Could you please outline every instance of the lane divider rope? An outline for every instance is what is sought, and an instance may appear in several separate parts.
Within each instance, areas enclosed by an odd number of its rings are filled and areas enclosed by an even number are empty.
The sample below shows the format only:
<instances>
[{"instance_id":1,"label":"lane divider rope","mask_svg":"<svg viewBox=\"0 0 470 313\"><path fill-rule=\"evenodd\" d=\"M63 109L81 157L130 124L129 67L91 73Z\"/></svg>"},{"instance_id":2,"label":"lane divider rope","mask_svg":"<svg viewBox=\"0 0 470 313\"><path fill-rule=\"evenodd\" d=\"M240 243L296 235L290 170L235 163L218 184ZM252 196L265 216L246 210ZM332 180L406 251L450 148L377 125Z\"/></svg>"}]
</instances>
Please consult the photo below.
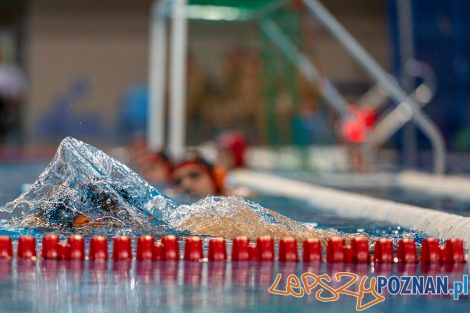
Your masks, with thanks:
<instances>
[{"instance_id":1,"label":"lane divider rope","mask_svg":"<svg viewBox=\"0 0 470 313\"><path fill-rule=\"evenodd\" d=\"M445 239L454 238L461 238L465 241L466 249L470 249L470 218L435 210L410 205L337 190L282 177L272 174L246 170L237 170L232 175L234 182L264 193L308 201L314 207L333 212L345 218L359 218L382 221L403 226L408 228L420 230L432 236Z\"/></svg>"},{"instance_id":2,"label":"lane divider rope","mask_svg":"<svg viewBox=\"0 0 470 313\"><path fill-rule=\"evenodd\" d=\"M376 264L415 264L420 262L423 264L462 263L466 261L463 239L451 238L446 240L445 245L441 246L439 240L435 238L427 238L423 240L420 257L418 257L416 242L412 239L401 239L398 243L398 249L394 253L392 241L384 238L376 240L374 246L374 252L369 252L369 240L364 237L355 237L347 242L345 238L335 237L329 239L324 252L320 240L311 238L303 241L301 249L298 245L296 239L291 237L281 238L277 245L278 251L276 259L276 245L273 238L266 236L256 238L255 242L251 242L249 238L241 236L232 239L231 262L247 261L268 262L276 261L286 262L321 263L325 261L329 263ZM180 261L180 238L169 234L158 241L152 236L141 236L136 239L135 260L140 261L148 260L155 261ZM76 260L83 261L87 259L85 251L85 238L79 235L72 235L62 242L57 234L46 234L42 239L41 258L51 260ZM225 262L229 260L227 250L227 241L223 238L217 237L208 239L207 259L204 253L204 239L194 236L184 239L183 261L192 261ZM17 243L16 254L13 253L13 239L8 236L0 236L0 259L11 259L15 256L19 259L37 259L37 246L35 237L26 235L19 238ZM111 258L115 261L128 260L133 260L132 238L125 236L113 237ZM92 261L107 261L109 257L108 248L108 238L101 236L96 236L89 239L88 259ZM300 250L303 258L298 258Z\"/></svg>"}]
</instances>

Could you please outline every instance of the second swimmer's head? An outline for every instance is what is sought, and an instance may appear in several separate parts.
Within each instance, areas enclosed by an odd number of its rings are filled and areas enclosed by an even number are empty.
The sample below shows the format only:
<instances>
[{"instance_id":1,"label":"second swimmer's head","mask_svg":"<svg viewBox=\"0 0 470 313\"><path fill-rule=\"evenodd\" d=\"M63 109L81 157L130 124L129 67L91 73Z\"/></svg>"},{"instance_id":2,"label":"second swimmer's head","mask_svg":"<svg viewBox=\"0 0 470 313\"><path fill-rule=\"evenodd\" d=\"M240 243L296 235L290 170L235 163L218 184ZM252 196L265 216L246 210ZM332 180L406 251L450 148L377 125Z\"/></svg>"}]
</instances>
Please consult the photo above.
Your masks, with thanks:
<instances>
[{"instance_id":1,"label":"second swimmer's head","mask_svg":"<svg viewBox=\"0 0 470 313\"><path fill-rule=\"evenodd\" d=\"M222 176L214 165L209 162L199 155L191 155L190 157L186 158L175 165L172 177L172 182L176 192L187 194L194 196L221 195L224 191L224 184Z\"/></svg>"}]
</instances>

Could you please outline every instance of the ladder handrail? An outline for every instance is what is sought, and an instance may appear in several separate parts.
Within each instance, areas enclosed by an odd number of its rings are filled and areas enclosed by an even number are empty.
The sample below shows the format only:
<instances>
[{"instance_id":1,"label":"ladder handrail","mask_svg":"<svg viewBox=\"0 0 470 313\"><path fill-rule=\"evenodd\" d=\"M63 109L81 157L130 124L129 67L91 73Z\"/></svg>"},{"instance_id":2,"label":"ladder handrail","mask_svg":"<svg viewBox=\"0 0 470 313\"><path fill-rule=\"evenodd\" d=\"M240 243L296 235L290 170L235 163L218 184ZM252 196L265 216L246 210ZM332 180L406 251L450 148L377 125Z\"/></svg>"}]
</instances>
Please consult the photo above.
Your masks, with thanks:
<instances>
[{"instance_id":1,"label":"ladder handrail","mask_svg":"<svg viewBox=\"0 0 470 313\"><path fill-rule=\"evenodd\" d=\"M305 5L316 18L337 40L366 71L380 83L387 92L398 104L411 112L411 118L429 139L433 148L434 158L434 172L437 174L443 174L445 170L445 143L442 135L434 123L421 111L419 107L396 82L394 82L380 66L366 51L325 8L318 0L304 0Z\"/></svg>"},{"instance_id":2,"label":"ladder handrail","mask_svg":"<svg viewBox=\"0 0 470 313\"><path fill-rule=\"evenodd\" d=\"M327 104L337 111L343 119L347 118L350 114L347 108L347 102L328 79L320 77L320 73L314 64L310 61L306 55L302 54L298 48L292 42L280 29L273 21L265 17L260 23L261 28L268 37L284 54L297 68L307 79L311 84L319 87L319 91L325 99Z\"/></svg>"},{"instance_id":3,"label":"ladder handrail","mask_svg":"<svg viewBox=\"0 0 470 313\"><path fill-rule=\"evenodd\" d=\"M422 80L422 82L414 91L416 102L422 107L429 103L435 94L436 90L436 81L434 71L426 64L415 59L409 59L406 63L407 76L413 79L418 78ZM373 86L354 103L359 107L367 105L370 109L377 110L390 97L383 88L380 83L377 83Z\"/></svg>"},{"instance_id":4,"label":"ladder handrail","mask_svg":"<svg viewBox=\"0 0 470 313\"><path fill-rule=\"evenodd\" d=\"M424 63L413 59L408 60L406 66L410 78L421 78L423 82L411 93L407 99L407 101L414 101L421 107L423 107L430 102L435 93L436 85L435 75L432 69ZM408 110L401 105L400 103L381 120L375 126L373 130L369 134L369 148L381 145L401 127L408 122L411 117Z\"/></svg>"},{"instance_id":5,"label":"ladder handrail","mask_svg":"<svg viewBox=\"0 0 470 313\"><path fill-rule=\"evenodd\" d=\"M380 84L387 94L398 103L395 112L410 112L408 120L412 119L428 138L432 145L434 156L434 172L441 175L445 170L445 143L440 132L434 123L421 111L419 106L414 99L407 94L379 65L365 50L323 6L318 0L304 0L306 7L312 14L338 41L365 70ZM173 62L171 68L172 78L170 102L175 102L176 107L170 106L172 124L180 124L184 108L183 100L185 95L177 93L176 81L181 81L181 66L176 66L175 57L172 52ZM319 78L313 79L318 72L312 63L293 46L289 47L280 47L296 65L304 68L302 71L311 82L318 82ZM158 12L161 18L168 17L169 5L173 11L176 7L180 11L176 14L179 20L175 25L179 26L185 24L183 14L186 4L185 0L154 0L160 4ZM323 92L327 95L326 99L330 101L343 118L348 114L344 109L346 102L330 82L322 78ZM175 153L184 146L184 133L179 128L178 132L170 132L170 146ZM253 17L260 19L289 1L281 0L274 4L266 7L261 14ZM164 129L160 126L150 131L150 136L157 136L150 139L154 148L163 142L162 136L155 134ZM170 39L173 47L180 46L185 46L181 39L174 41L173 37L177 32L172 31ZM151 97L154 102L162 97L161 92L163 85L160 81L159 91ZM151 81L157 81L161 73L154 71ZM149 117L149 120L157 121L156 112L161 112L160 108L151 114L153 118ZM177 59L182 60L181 53L177 52L182 49L176 49ZM293 55L300 56L300 61L292 60ZM398 120L393 116L403 115L396 113L389 118ZM369 146L374 144L373 139L368 140ZM177 27L185 33L185 26ZM152 20L156 23L158 17ZM151 106L156 104L152 102Z\"/></svg>"}]
</instances>

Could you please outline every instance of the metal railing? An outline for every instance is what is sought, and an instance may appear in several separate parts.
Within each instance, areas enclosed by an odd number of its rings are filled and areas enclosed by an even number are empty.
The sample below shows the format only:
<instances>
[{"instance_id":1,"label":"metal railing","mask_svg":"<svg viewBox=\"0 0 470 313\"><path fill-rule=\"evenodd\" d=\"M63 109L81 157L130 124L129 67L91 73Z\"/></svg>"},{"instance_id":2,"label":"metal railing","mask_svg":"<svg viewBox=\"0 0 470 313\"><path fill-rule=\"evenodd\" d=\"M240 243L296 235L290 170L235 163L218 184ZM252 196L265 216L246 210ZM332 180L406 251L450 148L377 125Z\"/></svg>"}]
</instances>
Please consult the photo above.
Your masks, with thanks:
<instances>
[{"instance_id":1,"label":"metal railing","mask_svg":"<svg viewBox=\"0 0 470 313\"><path fill-rule=\"evenodd\" d=\"M379 143L388 138L394 133L392 125L403 125L405 121L413 120L431 142L434 158L434 172L437 174L443 174L445 170L445 162L446 152L445 143L442 135L434 123L423 113L413 97L407 94L380 66L366 51L344 28L325 8L318 0L304 0L306 7L312 14L337 40L363 68L372 77L381 85L383 89L392 99L398 103L397 109L400 114L397 113L389 117L387 127L383 126L388 131L382 130L382 141L373 141L369 138L367 144L374 146L374 144Z\"/></svg>"},{"instance_id":2,"label":"metal railing","mask_svg":"<svg viewBox=\"0 0 470 313\"><path fill-rule=\"evenodd\" d=\"M170 60L170 108L169 147L171 152L177 154L181 152L185 144L184 138L185 128L184 124L186 87L184 83L185 77L187 34L186 16L184 16L187 0L163 0L155 2L151 26L150 94L149 119L149 144L152 149L161 148L164 142L164 103L166 51L166 16L171 16L173 20L170 39L171 45ZM370 92L369 96L376 96L377 105L389 98L397 104L396 108L383 118L371 132L365 145L367 150L375 150L393 135L398 129L411 120L418 126L431 142L434 158L434 173L443 174L445 170L445 160L446 152L445 143L440 132L433 122L421 111L417 96L424 87L420 86L410 95L387 73L323 6L318 0L304 0L305 6L311 13L349 53L377 83L374 89ZM329 105L339 113L343 120L349 116L345 100L330 81L320 75L318 70L315 66L288 38L274 22L266 17L290 1L281 0L269 5L250 18L260 22L261 29L310 82L317 86Z\"/></svg>"},{"instance_id":3,"label":"metal railing","mask_svg":"<svg viewBox=\"0 0 470 313\"><path fill-rule=\"evenodd\" d=\"M282 51L289 61L293 63L297 68L307 79L312 85L319 86L319 90L321 94L332 108L338 112L342 119L347 118L350 114L347 108L347 102L330 81L326 78L321 76L317 67L303 54L299 50L271 19L264 18L260 23L261 28L271 41Z\"/></svg>"}]
</instances>

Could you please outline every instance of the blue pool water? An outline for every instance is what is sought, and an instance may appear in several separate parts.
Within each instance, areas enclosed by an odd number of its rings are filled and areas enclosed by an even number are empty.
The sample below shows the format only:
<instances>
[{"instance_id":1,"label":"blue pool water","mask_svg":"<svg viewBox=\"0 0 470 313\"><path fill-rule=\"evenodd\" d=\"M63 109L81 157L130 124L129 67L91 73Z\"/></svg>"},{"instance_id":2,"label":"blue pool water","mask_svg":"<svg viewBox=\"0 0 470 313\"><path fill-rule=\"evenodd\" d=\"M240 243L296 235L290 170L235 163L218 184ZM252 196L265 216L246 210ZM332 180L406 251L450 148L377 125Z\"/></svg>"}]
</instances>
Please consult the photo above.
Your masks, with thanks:
<instances>
[{"instance_id":1,"label":"blue pool water","mask_svg":"<svg viewBox=\"0 0 470 313\"><path fill-rule=\"evenodd\" d=\"M43 163L0 163L0 206L2 206L6 203L13 200L23 191L22 188L24 184L30 184L34 182L34 181L44 169L47 164Z\"/></svg>"},{"instance_id":2,"label":"blue pool water","mask_svg":"<svg viewBox=\"0 0 470 313\"><path fill-rule=\"evenodd\" d=\"M405 268L395 265L391 268L372 268L348 264L335 265L329 264L307 266L302 264L249 262L243 263L137 262L79 263L59 261L33 261L0 261L0 312L213 312L355 312L356 298L342 294L336 302L324 303L309 295L299 298L269 294L268 290L279 272L285 277L292 273L299 275L307 271L317 274L327 273L331 276L338 272L345 271L371 276L381 273L385 275L416 275L423 270L420 265L412 265ZM404 236L416 238L419 242L425 234L395 225L366 220L345 219L313 207L305 202L277 197L261 197L254 200L266 207L302 222L314 224L323 229L332 228L351 233L364 231L373 236L385 236L397 239ZM470 299L466 295L455 301L449 296L387 296L385 301L370 308L365 312L465 312L470 306ZM23 164L17 165L0 166L0 205L15 198L24 182L33 182L44 166ZM450 280L462 280L462 275L468 274L468 266L441 267L435 274L450 275Z\"/></svg>"},{"instance_id":3,"label":"blue pool water","mask_svg":"<svg viewBox=\"0 0 470 313\"><path fill-rule=\"evenodd\" d=\"M347 265L334 266L328 265L307 267L285 263L270 264L252 263L203 263L145 262L102 264L47 261L40 263L2 263L0 269L0 312L315 312L355 312L357 298L342 294L337 301L328 303L319 302L312 294L300 298L270 294L268 290L278 272L285 277L292 273L312 272L316 274L325 273L332 277L336 272L349 271L366 276L368 269ZM469 296L463 296L457 302L449 296L395 296L384 294L386 300L366 310L368 312L466 312L470 304ZM450 280L462 280L463 269L450 274ZM407 269L408 276L419 272L419 267L413 266ZM374 298L366 296L363 301L367 303ZM332 287L337 288L343 284L331 283ZM279 284L278 289L283 290L284 286ZM397 272L396 266L392 271Z\"/></svg>"},{"instance_id":4,"label":"blue pool water","mask_svg":"<svg viewBox=\"0 0 470 313\"><path fill-rule=\"evenodd\" d=\"M420 191L406 189L398 187L382 186L379 183L378 186L364 187L363 186L359 188L352 185L348 187L342 187L341 190L393 201L437 210L457 214L463 216L470 216L470 200L454 198L449 196L441 195L435 195ZM289 178L304 181L309 183L320 184L325 183L312 172L301 172L293 170L279 170L274 173Z\"/></svg>"}]
</instances>

